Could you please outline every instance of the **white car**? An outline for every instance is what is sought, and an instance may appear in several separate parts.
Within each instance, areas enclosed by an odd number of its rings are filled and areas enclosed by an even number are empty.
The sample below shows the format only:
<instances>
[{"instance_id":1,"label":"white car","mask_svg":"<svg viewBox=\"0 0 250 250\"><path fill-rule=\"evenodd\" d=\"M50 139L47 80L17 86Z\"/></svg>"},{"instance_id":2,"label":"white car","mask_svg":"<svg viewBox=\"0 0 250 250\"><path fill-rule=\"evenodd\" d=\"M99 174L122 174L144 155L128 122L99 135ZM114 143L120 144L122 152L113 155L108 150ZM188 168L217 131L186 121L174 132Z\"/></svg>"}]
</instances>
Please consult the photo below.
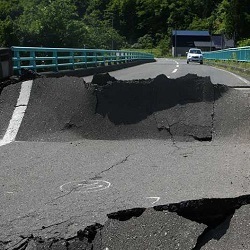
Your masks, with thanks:
<instances>
[{"instance_id":1,"label":"white car","mask_svg":"<svg viewBox=\"0 0 250 250\"><path fill-rule=\"evenodd\" d=\"M189 62L197 62L201 64L203 64L203 55L201 50L196 48L191 48L187 53L186 51L187 55L187 64L189 64Z\"/></svg>"}]
</instances>

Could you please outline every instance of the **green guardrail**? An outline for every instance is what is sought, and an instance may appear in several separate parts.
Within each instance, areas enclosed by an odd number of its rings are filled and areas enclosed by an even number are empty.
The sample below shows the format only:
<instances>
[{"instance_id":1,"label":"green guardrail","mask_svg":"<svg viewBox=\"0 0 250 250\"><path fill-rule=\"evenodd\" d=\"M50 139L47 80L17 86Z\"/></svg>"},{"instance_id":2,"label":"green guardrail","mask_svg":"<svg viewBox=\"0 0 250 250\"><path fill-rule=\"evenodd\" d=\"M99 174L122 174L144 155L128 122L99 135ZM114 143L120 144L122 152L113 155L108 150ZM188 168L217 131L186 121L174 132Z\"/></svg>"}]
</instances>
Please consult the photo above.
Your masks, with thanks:
<instances>
[{"instance_id":1,"label":"green guardrail","mask_svg":"<svg viewBox=\"0 0 250 250\"><path fill-rule=\"evenodd\" d=\"M250 62L250 46L246 46L248 47L231 48L222 50L207 52L205 52L203 53L204 57L204 59L213 60L232 60L242 62Z\"/></svg>"},{"instance_id":2,"label":"green guardrail","mask_svg":"<svg viewBox=\"0 0 250 250\"><path fill-rule=\"evenodd\" d=\"M109 65L122 63L126 63L139 60L151 60L155 57L151 54L133 51L117 50L84 49L64 48L56 48L34 47L22 47L12 46L13 56L13 68L15 72L20 72L22 68L31 69L38 72L42 72L53 71L57 72L61 70L72 70L80 68L89 68Z\"/></svg>"}]
</instances>

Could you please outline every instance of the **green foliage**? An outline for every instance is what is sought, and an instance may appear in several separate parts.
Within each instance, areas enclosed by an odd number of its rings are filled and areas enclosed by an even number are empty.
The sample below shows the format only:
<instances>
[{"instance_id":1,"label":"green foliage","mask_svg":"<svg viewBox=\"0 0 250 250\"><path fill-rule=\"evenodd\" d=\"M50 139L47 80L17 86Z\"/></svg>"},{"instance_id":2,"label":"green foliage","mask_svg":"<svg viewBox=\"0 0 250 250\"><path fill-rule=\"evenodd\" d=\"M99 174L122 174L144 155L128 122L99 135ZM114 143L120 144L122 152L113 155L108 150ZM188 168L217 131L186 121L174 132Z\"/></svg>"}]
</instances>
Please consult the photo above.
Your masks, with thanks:
<instances>
[{"instance_id":1,"label":"green foliage","mask_svg":"<svg viewBox=\"0 0 250 250\"><path fill-rule=\"evenodd\" d=\"M239 47L250 46L250 38L248 39L244 39L238 42L238 44L237 44Z\"/></svg>"},{"instance_id":2,"label":"green foliage","mask_svg":"<svg viewBox=\"0 0 250 250\"><path fill-rule=\"evenodd\" d=\"M158 48L160 52L160 56L166 56L171 54L170 49L169 49L171 45L171 41L170 36L166 36L160 40L157 47Z\"/></svg>"},{"instance_id":3,"label":"green foliage","mask_svg":"<svg viewBox=\"0 0 250 250\"><path fill-rule=\"evenodd\" d=\"M136 44L138 44L140 48L145 49L145 48L149 48L149 49L153 47L153 40L151 36L147 34L145 35L144 36L139 38L138 41L138 43Z\"/></svg>"},{"instance_id":4,"label":"green foliage","mask_svg":"<svg viewBox=\"0 0 250 250\"><path fill-rule=\"evenodd\" d=\"M240 41L238 45L249 45L248 40L250 36L250 7L249 0L83 0L0 0L0 46L10 46L14 45L33 46L66 47L79 47L117 49L129 44L135 48L156 48L163 55L169 53L171 31L175 29L208 30L213 33L222 33L230 38L233 37Z\"/></svg>"},{"instance_id":5,"label":"green foliage","mask_svg":"<svg viewBox=\"0 0 250 250\"><path fill-rule=\"evenodd\" d=\"M246 27L249 27L250 23L250 9L249 0L222 0L220 4L218 6L216 14L217 14L215 21L214 28L217 32L218 33L224 33L229 37L234 37L238 40L245 37L245 38L250 36L250 30Z\"/></svg>"},{"instance_id":6,"label":"green foliage","mask_svg":"<svg viewBox=\"0 0 250 250\"><path fill-rule=\"evenodd\" d=\"M104 1L89 1L91 5L83 4L82 1L72 0L31 0L13 0L9 1L5 0L1 0L0 5L0 46L7 46L17 45L26 46L37 46L60 47L77 47L100 48L104 48L111 49L112 46L118 48L124 44L125 40L110 24L108 20L101 20L102 14L100 10L94 8L98 6L104 6ZM93 8L93 10L89 15L85 14ZM83 17L79 16L84 13Z\"/></svg>"}]
</instances>

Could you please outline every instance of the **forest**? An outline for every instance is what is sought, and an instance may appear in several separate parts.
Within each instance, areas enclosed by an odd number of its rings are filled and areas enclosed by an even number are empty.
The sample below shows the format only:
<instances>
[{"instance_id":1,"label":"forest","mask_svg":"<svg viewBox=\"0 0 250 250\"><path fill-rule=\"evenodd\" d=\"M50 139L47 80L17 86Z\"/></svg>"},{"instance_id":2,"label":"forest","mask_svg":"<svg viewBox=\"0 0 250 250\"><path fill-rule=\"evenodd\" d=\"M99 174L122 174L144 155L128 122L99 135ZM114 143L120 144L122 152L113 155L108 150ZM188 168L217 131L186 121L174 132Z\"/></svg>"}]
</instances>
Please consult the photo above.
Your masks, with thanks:
<instances>
[{"instance_id":1,"label":"forest","mask_svg":"<svg viewBox=\"0 0 250 250\"><path fill-rule=\"evenodd\" d=\"M223 34L228 37L236 40L238 46L250 46L250 7L249 0L0 0L0 46L33 46L56 47L89 48L110 49L133 48L137 49L150 48L159 48L165 55L171 46L170 34L173 29L186 30L208 30L212 34Z\"/></svg>"}]
</instances>

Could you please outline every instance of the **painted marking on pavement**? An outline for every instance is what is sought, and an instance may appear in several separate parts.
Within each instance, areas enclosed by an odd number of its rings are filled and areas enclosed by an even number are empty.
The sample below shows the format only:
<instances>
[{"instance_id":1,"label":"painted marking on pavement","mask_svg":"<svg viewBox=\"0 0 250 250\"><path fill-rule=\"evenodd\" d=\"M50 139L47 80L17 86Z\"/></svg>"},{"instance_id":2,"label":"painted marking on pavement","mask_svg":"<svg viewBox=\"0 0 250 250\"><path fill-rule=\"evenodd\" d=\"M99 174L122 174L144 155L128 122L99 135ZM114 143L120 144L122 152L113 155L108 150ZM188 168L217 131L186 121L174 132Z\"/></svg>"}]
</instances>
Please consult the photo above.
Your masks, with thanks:
<instances>
[{"instance_id":1,"label":"painted marking on pavement","mask_svg":"<svg viewBox=\"0 0 250 250\"><path fill-rule=\"evenodd\" d=\"M248 85L250 85L250 82L246 79L231 72L226 70L214 67L212 68L214 68L218 70L219 70L229 73L234 76Z\"/></svg>"},{"instance_id":2,"label":"painted marking on pavement","mask_svg":"<svg viewBox=\"0 0 250 250\"><path fill-rule=\"evenodd\" d=\"M2 140L0 140L0 146L2 146L10 143L14 141L15 141L15 139L21 124L23 118L29 101L31 89L32 88L33 80L29 80L22 83L20 92L19 97L17 101L16 107L14 111L8 127L4 136Z\"/></svg>"},{"instance_id":3,"label":"painted marking on pavement","mask_svg":"<svg viewBox=\"0 0 250 250\"><path fill-rule=\"evenodd\" d=\"M84 180L80 181L76 181L68 182L60 186L60 190L63 192L71 193L73 191L81 193L89 192L93 192L105 190L111 186L111 183L107 181L101 180Z\"/></svg>"},{"instance_id":4,"label":"painted marking on pavement","mask_svg":"<svg viewBox=\"0 0 250 250\"><path fill-rule=\"evenodd\" d=\"M176 73L178 69L174 69L172 72L172 73Z\"/></svg>"},{"instance_id":5,"label":"painted marking on pavement","mask_svg":"<svg viewBox=\"0 0 250 250\"><path fill-rule=\"evenodd\" d=\"M160 199L160 197L145 197L148 199L154 199L156 200L151 203L153 204L157 203Z\"/></svg>"}]
</instances>

